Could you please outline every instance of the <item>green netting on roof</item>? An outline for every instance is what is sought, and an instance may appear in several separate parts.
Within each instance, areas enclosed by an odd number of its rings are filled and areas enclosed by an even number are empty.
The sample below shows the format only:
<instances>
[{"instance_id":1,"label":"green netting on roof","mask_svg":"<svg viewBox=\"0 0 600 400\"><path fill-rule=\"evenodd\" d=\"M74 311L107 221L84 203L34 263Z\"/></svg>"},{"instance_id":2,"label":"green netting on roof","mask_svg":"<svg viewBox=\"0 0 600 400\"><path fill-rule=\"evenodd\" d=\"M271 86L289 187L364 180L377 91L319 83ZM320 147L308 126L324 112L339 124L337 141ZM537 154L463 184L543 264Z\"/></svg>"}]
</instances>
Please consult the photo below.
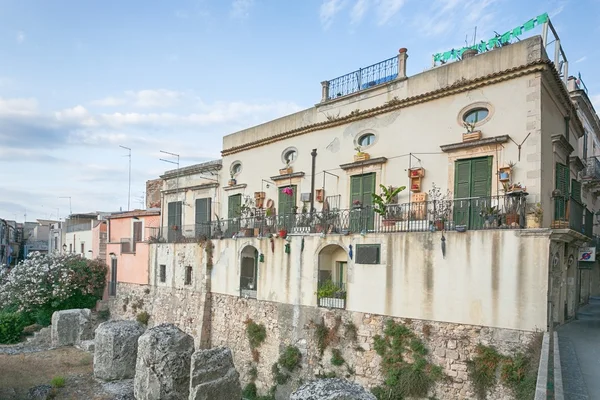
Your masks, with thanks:
<instances>
[{"instance_id":1,"label":"green netting on roof","mask_svg":"<svg viewBox=\"0 0 600 400\"><path fill-rule=\"evenodd\" d=\"M544 13L507 32L502 35L493 38L486 42L484 41L477 45L471 46L467 46L457 50L453 49L443 53L438 53L433 55L434 62L438 62L441 61L446 62L451 59L457 59L462 56L463 52L468 49L476 49L481 53L503 44L509 43L512 38L520 36L525 32L533 29L536 25L540 25L549 21L548 13Z\"/></svg>"}]
</instances>

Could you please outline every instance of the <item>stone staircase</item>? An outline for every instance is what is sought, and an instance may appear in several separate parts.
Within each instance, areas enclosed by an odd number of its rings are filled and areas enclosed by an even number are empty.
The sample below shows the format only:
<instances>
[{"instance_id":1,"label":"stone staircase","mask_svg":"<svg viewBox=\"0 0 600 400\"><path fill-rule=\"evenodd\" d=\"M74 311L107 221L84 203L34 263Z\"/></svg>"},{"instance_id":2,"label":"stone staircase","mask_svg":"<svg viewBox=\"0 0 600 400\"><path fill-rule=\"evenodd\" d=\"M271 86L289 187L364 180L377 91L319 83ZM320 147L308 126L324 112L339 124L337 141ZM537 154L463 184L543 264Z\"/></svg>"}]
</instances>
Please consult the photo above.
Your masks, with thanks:
<instances>
[{"instance_id":1,"label":"stone staircase","mask_svg":"<svg viewBox=\"0 0 600 400\"><path fill-rule=\"evenodd\" d=\"M589 299L589 304L586 305L580 308L577 313L577 319L587 321L600 321L600 296L591 296Z\"/></svg>"}]
</instances>

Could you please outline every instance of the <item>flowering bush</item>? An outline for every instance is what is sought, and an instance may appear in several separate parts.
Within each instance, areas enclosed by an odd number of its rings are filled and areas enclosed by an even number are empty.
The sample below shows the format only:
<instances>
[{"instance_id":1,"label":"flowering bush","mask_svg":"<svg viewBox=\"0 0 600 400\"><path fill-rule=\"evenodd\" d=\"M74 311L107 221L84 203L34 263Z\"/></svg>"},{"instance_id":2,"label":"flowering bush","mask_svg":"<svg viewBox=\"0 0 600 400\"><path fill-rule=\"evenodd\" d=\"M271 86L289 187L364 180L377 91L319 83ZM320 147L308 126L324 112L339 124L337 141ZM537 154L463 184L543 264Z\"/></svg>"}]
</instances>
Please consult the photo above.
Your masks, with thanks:
<instances>
[{"instance_id":1,"label":"flowering bush","mask_svg":"<svg viewBox=\"0 0 600 400\"><path fill-rule=\"evenodd\" d=\"M0 310L9 308L29 314L42 310L46 310L46 315L58 309L66 309L60 306L78 307L84 299L88 304L101 297L106 283L107 268L102 261L85 259L78 256L57 254L45 255L35 252L8 272L0 273Z\"/></svg>"}]
</instances>

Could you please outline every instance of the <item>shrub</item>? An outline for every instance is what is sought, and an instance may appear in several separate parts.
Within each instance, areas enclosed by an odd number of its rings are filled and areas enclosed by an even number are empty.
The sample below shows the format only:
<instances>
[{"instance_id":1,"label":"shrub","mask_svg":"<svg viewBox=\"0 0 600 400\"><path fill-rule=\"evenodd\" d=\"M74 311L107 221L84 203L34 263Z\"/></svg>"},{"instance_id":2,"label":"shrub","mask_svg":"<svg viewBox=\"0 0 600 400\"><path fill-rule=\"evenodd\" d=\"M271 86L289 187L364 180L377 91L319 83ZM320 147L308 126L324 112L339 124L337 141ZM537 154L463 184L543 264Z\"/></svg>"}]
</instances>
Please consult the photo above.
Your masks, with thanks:
<instances>
[{"instance_id":1,"label":"shrub","mask_svg":"<svg viewBox=\"0 0 600 400\"><path fill-rule=\"evenodd\" d=\"M343 365L345 361L343 357L342 356L341 351L338 349L332 349L332 351L331 364L335 366L339 366Z\"/></svg>"},{"instance_id":2,"label":"shrub","mask_svg":"<svg viewBox=\"0 0 600 400\"><path fill-rule=\"evenodd\" d=\"M0 312L0 343L6 344L10 344L19 342L23 329L27 324L22 317L20 313Z\"/></svg>"},{"instance_id":3,"label":"shrub","mask_svg":"<svg viewBox=\"0 0 600 400\"><path fill-rule=\"evenodd\" d=\"M51 382L51 386L52 386L55 388L60 388L65 386L65 378L62 376L56 376L52 378Z\"/></svg>"},{"instance_id":4,"label":"shrub","mask_svg":"<svg viewBox=\"0 0 600 400\"><path fill-rule=\"evenodd\" d=\"M287 346L283 353L280 356L278 360L278 364L287 369L288 371L293 372L299 366L302 356L300 351L297 347L293 346Z\"/></svg>"},{"instance_id":5,"label":"shrub","mask_svg":"<svg viewBox=\"0 0 600 400\"><path fill-rule=\"evenodd\" d=\"M106 321L110 319L110 310L108 309L103 309L99 311L98 312L98 316L101 321Z\"/></svg>"},{"instance_id":6,"label":"shrub","mask_svg":"<svg viewBox=\"0 0 600 400\"><path fill-rule=\"evenodd\" d=\"M138 313L136 317L136 320L140 323L144 325L147 325L149 321L150 317L150 315L145 311L141 311L143 312Z\"/></svg>"},{"instance_id":7,"label":"shrub","mask_svg":"<svg viewBox=\"0 0 600 400\"><path fill-rule=\"evenodd\" d=\"M73 308L93 308L98 300L102 295L106 282L107 266L99 260L88 260L75 255L53 254L45 255L35 252L18 264L9 272L1 273L0 278L0 309L14 308L21 312L27 312L39 325L49 325L53 311Z\"/></svg>"},{"instance_id":8,"label":"shrub","mask_svg":"<svg viewBox=\"0 0 600 400\"><path fill-rule=\"evenodd\" d=\"M266 337L266 329L264 325L256 323L249 318L246 322L246 331L249 341L251 349L255 349L261 345L265 341Z\"/></svg>"}]
</instances>

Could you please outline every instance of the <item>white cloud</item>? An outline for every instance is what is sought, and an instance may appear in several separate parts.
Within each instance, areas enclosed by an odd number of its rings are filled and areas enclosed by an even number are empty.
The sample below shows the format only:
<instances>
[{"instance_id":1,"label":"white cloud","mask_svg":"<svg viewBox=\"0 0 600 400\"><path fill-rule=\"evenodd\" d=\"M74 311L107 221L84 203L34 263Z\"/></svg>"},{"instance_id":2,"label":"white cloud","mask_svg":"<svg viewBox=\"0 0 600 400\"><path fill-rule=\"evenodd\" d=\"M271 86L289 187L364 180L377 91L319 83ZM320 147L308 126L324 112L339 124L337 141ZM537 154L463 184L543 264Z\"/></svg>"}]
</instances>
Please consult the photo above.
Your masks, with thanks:
<instances>
[{"instance_id":1,"label":"white cloud","mask_svg":"<svg viewBox=\"0 0 600 400\"><path fill-rule=\"evenodd\" d=\"M357 0L357 1L353 7L351 13L351 22L352 24L356 24L360 22L362 20L370 5L370 0Z\"/></svg>"},{"instance_id":2,"label":"white cloud","mask_svg":"<svg viewBox=\"0 0 600 400\"><path fill-rule=\"evenodd\" d=\"M254 0L234 0L231 5L231 10L230 14L232 18L243 19L249 17L251 7L253 6Z\"/></svg>"},{"instance_id":3,"label":"white cloud","mask_svg":"<svg viewBox=\"0 0 600 400\"><path fill-rule=\"evenodd\" d=\"M346 0L324 0L320 8L320 20L322 25L324 29L328 29L331 25L335 16L346 6Z\"/></svg>"},{"instance_id":4,"label":"white cloud","mask_svg":"<svg viewBox=\"0 0 600 400\"><path fill-rule=\"evenodd\" d=\"M126 104L127 102L128 101L124 98L120 98L110 96L105 98L92 101L91 104L94 105L102 107L114 107Z\"/></svg>"},{"instance_id":5,"label":"white cloud","mask_svg":"<svg viewBox=\"0 0 600 400\"><path fill-rule=\"evenodd\" d=\"M18 33L17 31L16 39L17 43L21 44L22 43L26 40L26 37L24 32L23 31L19 31Z\"/></svg>"},{"instance_id":6,"label":"white cloud","mask_svg":"<svg viewBox=\"0 0 600 400\"><path fill-rule=\"evenodd\" d=\"M394 17L403 6L406 0L379 0L378 11L378 22L377 20L378 25L383 25L387 23L392 17Z\"/></svg>"},{"instance_id":7,"label":"white cloud","mask_svg":"<svg viewBox=\"0 0 600 400\"><path fill-rule=\"evenodd\" d=\"M587 60L587 56L584 56L580 58L575 61L575 63L579 63L583 62Z\"/></svg>"},{"instance_id":8,"label":"white cloud","mask_svg":"<svg viewBox=\"0 0 600 400\"><path fill-rule=\"evenodd\" d=\"M30 115L36 113L38 108L38 104L36 99L32 98L26 98L4 99L0 97L0 115Z\"/></svg>"},{"instance_id":9,"label":"white cloud","mask_svg":"<svg viewBox=\"0 0 600 400\"><path fill-rule=\"evenodd\" d=\"M123 97L110 96L105 98L92 101L90 104L103 107L114 107L126 105L130 105L134 107L143 108L167 108L176 105L185 95L185 93L181 92L163 89L157 89L155 90L125 91Z\"/></svg>"},{"instance_id":10,"label":"white cloud","mask_svg":"<svg viewBox=\"0 0 600 400\"><path fill-rule=\"evenodd\" d=\"M549 15L550 18L553 18L562 13L566 5L562 4L555 9L550 12Z\"/></svg>"}]
</instances>

